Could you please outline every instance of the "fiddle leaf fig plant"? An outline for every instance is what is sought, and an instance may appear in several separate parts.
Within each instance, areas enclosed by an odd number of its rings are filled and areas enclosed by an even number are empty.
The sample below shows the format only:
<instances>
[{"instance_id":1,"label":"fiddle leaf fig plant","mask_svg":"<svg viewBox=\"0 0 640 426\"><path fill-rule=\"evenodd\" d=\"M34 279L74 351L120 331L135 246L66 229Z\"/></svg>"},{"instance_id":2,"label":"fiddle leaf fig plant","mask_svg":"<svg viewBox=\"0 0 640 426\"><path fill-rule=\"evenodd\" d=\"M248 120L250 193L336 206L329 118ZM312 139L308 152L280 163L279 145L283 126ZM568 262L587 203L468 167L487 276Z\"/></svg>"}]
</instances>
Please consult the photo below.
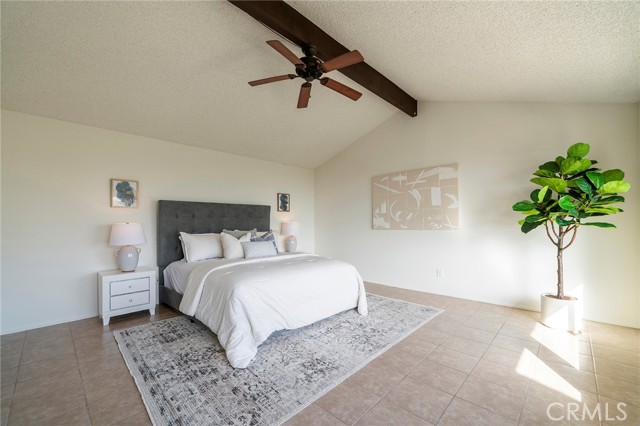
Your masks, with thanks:
<instances>
[{"instance_id":1,"label":"fiddle leaf fig plant","mask_svg":"<svg viewBox=\"0 0 640 426\"><path fill-rule=\"evenodd\" d=\"M556 247L557 269L557 291L556 298L565 300L563 276L563 252L575 241L578 228L582 226L593 226L603 228L615 228L614 224L601 221L597 218L624 212L621 208L614 205L625 202L624 197L617 194L628 192L630 184L624 181L624 172L618 169L603 171L594 165L598 162L587 158L591 147L584 143L576 143L568 148L566 157L559 156L553 161L544 162L532 175L536 176L529 181L541 187L530 193L530 200L519 201L512 206L512 210L523 213L526 217L518 222L521 226L521 231L526 234L539 227L544 226L548 238Z\"/></svg>"}]
</instances>

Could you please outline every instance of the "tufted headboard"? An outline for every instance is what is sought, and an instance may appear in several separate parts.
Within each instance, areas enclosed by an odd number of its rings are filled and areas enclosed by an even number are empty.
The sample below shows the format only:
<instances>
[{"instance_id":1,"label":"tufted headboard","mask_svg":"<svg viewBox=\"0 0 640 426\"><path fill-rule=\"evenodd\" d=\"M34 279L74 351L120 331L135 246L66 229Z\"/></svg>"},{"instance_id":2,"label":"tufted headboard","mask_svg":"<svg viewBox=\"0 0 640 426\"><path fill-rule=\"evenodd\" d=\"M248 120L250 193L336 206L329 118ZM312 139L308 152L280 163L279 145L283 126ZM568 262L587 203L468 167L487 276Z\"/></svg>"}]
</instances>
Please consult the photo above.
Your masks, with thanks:
<instances>
[{"instance_id":1,"label":"tufted headboard","mask_svg":"<svg viewBox=\"0 0 640 426\"><path fill-rule=\"evenodd\" d=\"M268 231L270 227L270 206L261 205L234 204L199 202L175 201L160 200L158 204L158 226L157 259L159 270L160 286L163 286L163 271L170 263L183 258L182 248L178 238L179 232L196 233L220 233L224 229L233 230L237 229L246 230L255 228L259 231Z\"/></svg>"}]
</instances>

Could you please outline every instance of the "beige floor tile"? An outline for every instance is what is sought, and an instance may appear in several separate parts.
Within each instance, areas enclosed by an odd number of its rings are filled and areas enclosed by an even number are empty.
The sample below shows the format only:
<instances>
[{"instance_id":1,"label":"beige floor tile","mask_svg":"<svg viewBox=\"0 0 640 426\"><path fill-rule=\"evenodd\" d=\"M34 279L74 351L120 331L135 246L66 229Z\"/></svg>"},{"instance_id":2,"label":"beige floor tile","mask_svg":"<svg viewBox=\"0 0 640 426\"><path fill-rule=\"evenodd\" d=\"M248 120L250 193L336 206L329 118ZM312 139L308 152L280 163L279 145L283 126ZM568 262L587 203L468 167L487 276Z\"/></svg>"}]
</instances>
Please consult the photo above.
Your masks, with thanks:
<instances>
[{"instance_id":1,"label":"beige floor tile","mask_svg":"<svg viewBox=\"0 0 640 426\"><path fill-rule=\"evenodd\" d=\"M550 403L541 400L528 395L526 398L523 410L520 417L519 426L599 426L599 420L593 420L584 410L585 405L575 402L571 405L566 405L558 402ZM592 407L586 406L589 413L593 413L597 406ZM567 411L571 409L574 411Z\"/></svg>"},{"instance_id":2,"label":"beige floor tile","mask_svg":"<svg viewBox=\"0 0 640 426\"><path fill-rule=\"evenodd\" d=\"M419 417L435 424L449 404L453 396L431 386L408 377L406 377L388 393L384 398Z\"/></svg>"},{"instance_id":3,"label":"beige floor tile","mask_svg":"<svg viewBox=\"0 0 640 426\"><path fill-rule=\"evenodd\" d=\"M440 345L445 339L451 335L451 333L431 328L428 327L429 323L427 325L423 326L413 333L410 337L414 337L431 343L436 345Z\"/></svg>"},{"instance_id":4,"label":"beige floor tile","mask_svg":"<svg viewBox=\"0 0 640 426\"><path fill-rule=\"evenodd\" d=\"M494 320L489 320L476 317L474 313L464 324L465 326L474 328L486 331L493 333L497 333L503 325L503 322L499 320L498 321Z\"/></svg>"},{"instance_id":5,"label":"beige floor tile","mask_svg":"<svg viewBox=\"0 0 640 426\"><path fill-rule=\"evenodd\" d=\"M17 381L36 380L46 380L46 377L69 371L78 368L78 364L74 353L70 355L63 355L45 359L45 360L28 363L24 363L20 366Z\"/></svg>"},{"instance_id":6,"label":"beige floor tile","mask_svg":"<svg viewBox=\"0 0 640 426\"><path fill-rule=\"evenodd\" d=\"M636 367L640 367L640 353L626 350L604 345L592 343L593 357L603 358L615 361L621 363L631 365Z\"/></svg>"},{"instance_id":7,"label":"beige floor tile","mask_svg":"<svg viewBox=\"0 0 640 426\"><path fill-rule=\"evenodd\" d=\"M475 366L479 359L479 358L440 346L429 355L428 359L435 362L458 370L464 373L470 373Z\"/></svg>"},{"instance_id":8,"label":"beige floor tile","mask_svg":"<svg viewBox=\"0 0 640 426\"><path fill-rule=\"evenodd\" d=\"M452 401L439 421L437 426L515 426L517 421L510 420L472 403L456 397Z\"/></svg>"},{"instance_id":9,"label":"beige floor tile","mask_svg":"<svg viewBox=\"0 0 640 426\"><path fill-rule=\"evenodd\" d=\"M515 338L525 340L531 341L536 343L540 343L538 339L534 337L535 327L529 327L525 328L508 325L504 325L499 331L498 334Z\"/></svg>"},{"instance_id":10,"label":"beige floor tile","mask_svg":"<svg viewBox=\"0 0 640 426\"><path fill-rule=\"evenodd\" d=\"M594 372L594 366L593 357L578 352L577 345L575 350L559 350L555 351L543 346L541 346L538 353L538 358L546 362L550 362L562 364L578 369L586 371Z\"/></svg>"},{"instance_id":11,"label":"beige floor tile","mask_svg":"<svg viewBox=\"0 0 640 426\"><path fill-rule=\"evenodd\" d=\"M98 386L86 391L86 398L92 426L106 426L129 417L133 413L139 412L145 410L145 408L137 388L132 380L127 382L122 382L116 385L108 384L102 386Z\"/></svg>"},{"instance_id":12,"label":"beige floor tile","mask_svg":"<svg viewBox=\"0 0 640 426\"><path fill-rule=\"evenodd\" d=\"M84 406L86 402L78 370L73 370L69 372L59 374L57 378L49 381L46 386L35 384L33 380L17 383L10 412L9 423L13 425L29 425L41 423L45 423L58 416L63 416L67 413Z\"/></svg>"},{"instance_id":13,"label":"beige floor tile","mask_svg":"<svg viewBox=\"0 0 640 426\"><path fill-rule=\"evenodd\" d=\"M523 375L528 375L533 369L537 359L535 355L527 350L524 350L520 352L516 352L494 346L490 346L485 352L482 359L498 364L502 365L518 372Z\"/></svg>"},{"instance_id":14,"label":"beige floor tile","mask_svg":"<svg viewBox=\"0 0 640 426\"><path fill-rule=\"evenodd\" d=\"M146 411L141 411L134 414L114 424L116 426L152 426L151 421ZM341 426L340 424L335 426Z\"/></svg>"},{"instance_id":15,"label":"beige floor tile","mask_svg":"<svg viewBox=\"0 0 640 426\"><path fill-rule=\"evenodd\" d=\"M391 390L395 385L401 381L404 376L404 374L383 366L384 365L373 365L366 366L350 377L345 382L356 385L376 395L381 397Z\"/></svg>"},{"instance_id":16,"label":"beige floor tile","mask_svg":"<svg viewBox=\"0 0 640 426\"><path fill-rule=\"evenodd\" d=\"M540 383L553 384L560 382L565 382L577 390L586 391L590 393L597 393L595 374L591 372L580 370L573 367L548 361L544 361L537 364L536 368L533 374L533 379Z\"/></svg>"},{"instance_id":17,"label":"beige floor tile","mask_svg":"<svg viewBox=\"0 0 640 426\"><path fill-rule=\"evenodd\" d=\"M489 344L493 340L497 333L493 332L479 329L466 326L460 326L456 331L452 333L457 336L482 343Z\"/></svg>"},{"instance_id":18,"label":"beige floor tile","mask_svg":"<svg viewBox=\"0 0 640 426\"><path fill-rule=\"evenodd\" d=\"M526 392L530 379L529 375L524 375L519 373L514 369L508 366L494 363L485 359L481 359L470 374L472 375L502 386L514 392Z\"/></svg>"},{"instance_id":19,"label":"beige floor tile","mask_svg":"<svg viewBox=\"0 0 640 426\"><path fill-rule=\"evenodd\" d=\"M67 337L62 337L58 340L48 340L42 341L32 340L25 343L21 360L21 364L23 364L40 361L51 358L60 356L73 357L74 353L73 341L69 334Z\"/></svg>"},{"instance_id":20,"label":"beige floor tile","mask_svg":"<svg viewBox=\"0 0 640 426\"><path fill-rule=\"evenodd\" d=\"M384 399L379 402L355 424L359 426L389 426L393 425L412 426L432 426L432 424L421 418L403 409L387 400Z\"/></svg>"},{"instance_id":21,"label":"beige floor tile","mask_svg":"<svg viewBox=\"0 0 640 426\"><path fill-rule=\"evenodd\" d=\"M0 387L4 387L6 386L15 384L18 375L19 367L10 367L8 368L3 368L0 373Z\"/></svg>"},{"instance_id":22,"label":"beige floor tile","mask_svg":"<svg viewBox=\"0 0 640 426\"><path fill-rule=\"evenodd\" d=\"M0 336L0 347L7 345L15 344L20 343L24 343L24 340L26 336L26 332L19 332L17 333L7 334Z\"/></svg>"},{"instance_id":23,"label":"beige floor tile","mask_svg":"<svg viewBox=\"0 0 640 426\"><path fill-rule=\"evenodd\" d=\"M407 376L420 383L424 383L434 387L452 395L456 393L467 378L467 374L453 368L425 359L418 364Z\"/></svg>"},{"instance_id":24,"label":"beige floor tile","mask_svg":"<svg viewBox=\"0 0 640 426\"><path fill-rule=\"evenodd\" d=\"M504 335L498 334L491 343L491 346L493 346L512 351L520 353L524 350L530 351L534 356L537 354L540 347L540 343L528 340L524 340Z\"/></svg>"},{"instance_id":25,"label":"beige floor tile","mask_svg":"<svg viewBox=\"0 0 640 426\"><path fill-rule=\"evenodd\" d=\"M95 339L83 339L75 341L76 354L80 365L96 363L104 359L120 354L120 352L116 342L112 341L101 343L96 342Z\"/></svg>"},{"instance_id":26,"label":"beige floor tile","mask_svg":"<svg viewBox=\"0 0 640 426\"><path fill-rule=\"evenodd\" d=\"M397 345L385 352L375 360L384 364L385 366L405 375L419 363L429 352L425 353L420 350L406 350L410 346L406 345ZM431 345L431 344L425 341L425 344Z\"/></svg>"},{"instance_id":27,"label":"beige floor tile","mask_svg":"<svg viewBox=\"0 0 640 426\"><path fill-rule=\"evenodd\" d=\"M13 401L13 397L15 389L15 385L12 384L4 386L0 389L0 412L4 412L8 413ZM6 419L8 421L8 414Z\"/></svg>"},{"instance_id":28,"label":"beige floor tile","mask_svg":"<svg viewBox=\"0 0 640 426\"><path fill-rule=\"evenodd\" d=\"M570 403L583 403L589 406L595 406L598 402L598 395L577 389L562 379L552 383L542 383L532 378L527 391L527 395L541 400L547 404L556 403L560 403L566 406Z\"/></svg>"},{"instance_id":29,"label":"beige floor tile","mask_svg":"<svg viewBox=\"0 0 640 426\"><path fill-rule=\"evenodd\" d=\"M626 364L603 358L594 358L595 370L597 374L611 377L640 385L640 368Z\"/></svg>"},{"instance_id":30,"label":"beige floor tile","mask_svg":"<svg viewBox=\"0 0 640 426\"><path fill-rule=\"evenodd\" d=\"M315 404L326 411L334 417L348 425L352 425L381 399L372 393L354 385L342 383L327 394L316 401Z\"/></svg>"},{"instance_id":31,"label":"beige floor tile","mask_svg":"<svg viewBox=\"0 0 640 426\"><path fill-rule=\"evenodd\" d=\"M504 387L472 375L471 374L455 396L470 402L489 410L505 418L512 420L517 421L524 403L525 394L524 390L516 391Z\"/></svg>"},{"instance_id":32,"label":"beige floor tile","mask_svg":"<svg viewBox=\"0 0 640 426\"><path fill-rule=\"evenodd\" d=\"M103 376L108 375L128 374L128 369L126 364L120 354L117 354L110 357L105 358L97 362L90 362L81 365L80 370L83 382L85 385L91 382L100 381Z\"/></svg>"},{"instance_id":33,"label":"beige floor tile","mask_svg":"<svg viewBox=\"0 0 640 426\"><path fill-rule=\"evenodd\" d=\"M0 352L1 361L0 359L1 369L5 369L18 367L21 361L22 355L22 344L18 345L10 345L13 347L2 347Z\"/></svg>"},{"instance_id":34,"label":"beige floor tile","mask_svg":"<svg viewBox=\"0 0 640 426\"><path fill-rule=\"evenodd\" d=\"M598 391L600 395L606 397L631 404L640 407L640 386L637 384L617 379L607 376L603 376L596 374L596 378L598 385Z\"/></svg>"},{"instance_id":35,"label":"beige floor tile","mask_svg":"<svg viewBox=\"0 0 640 426\"><path fill-rule=\"evenodd\" d=\"M441 346L451 349L470 355L480 358L485 352L489 345L484 343L481 343L477 341L464 338L457 336L451 336L443 342Z\"/></svg>"},{"instance_id":36,"label":"beige floor tile","mask_svg":"<svg viewBox=\"0 0 640 426\"><path fill-rule=\"evenodd\" d=\"M601 397L600 400L601 410L603 423L609 426L626 425L640 425L640 407L605 397Z\"/></svg>"},{"instance_id":37,"label":"beige floor tile","mask_svg":"<svg viewBox=\"0 0 640 426\"><path fill-rule=\"evenodd\" d=\"M283 426L343 426L346 425L315 404L311 404L295 416L283 424Z\"/></svg>"},{"instance_id":38,"label":"beige floor tile","mask_svg":"<svg viewBox=\"0 0 640 426\"><path fill-rule=\"evenodd\" d=\"M69 323L62 324L56 325L30 330L26 332L25 340L25 344L32 342L36 342L40 344L56 340L62 340L71 337L71 333Z\"/></svg>"}]
</instances>

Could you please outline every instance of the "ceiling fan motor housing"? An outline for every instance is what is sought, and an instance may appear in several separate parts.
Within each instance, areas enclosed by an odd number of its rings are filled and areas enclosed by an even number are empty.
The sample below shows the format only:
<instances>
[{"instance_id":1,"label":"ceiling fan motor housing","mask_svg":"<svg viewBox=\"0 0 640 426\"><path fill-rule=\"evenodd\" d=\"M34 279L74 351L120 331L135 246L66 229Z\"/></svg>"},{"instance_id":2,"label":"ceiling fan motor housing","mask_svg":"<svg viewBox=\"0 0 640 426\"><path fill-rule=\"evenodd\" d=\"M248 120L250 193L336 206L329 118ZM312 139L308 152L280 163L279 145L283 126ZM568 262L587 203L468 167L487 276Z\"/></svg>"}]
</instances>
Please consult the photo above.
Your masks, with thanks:
<instances>
[{"instance_id":1,"label":"ceiling fan motor housing","mask_svg":"<svg viewBox=\"0 0 640 426\"><path fill-rule=\"evenodd\" d=\"M305 56L300 58L304 65L296 65L296 72L298 76L304 79L308 82L318 79L322 76L323 72L321 68L322 61L314 55L317 53L316 47L312 45L304 45L302 49Z\"/></svg>"}]
</instances>

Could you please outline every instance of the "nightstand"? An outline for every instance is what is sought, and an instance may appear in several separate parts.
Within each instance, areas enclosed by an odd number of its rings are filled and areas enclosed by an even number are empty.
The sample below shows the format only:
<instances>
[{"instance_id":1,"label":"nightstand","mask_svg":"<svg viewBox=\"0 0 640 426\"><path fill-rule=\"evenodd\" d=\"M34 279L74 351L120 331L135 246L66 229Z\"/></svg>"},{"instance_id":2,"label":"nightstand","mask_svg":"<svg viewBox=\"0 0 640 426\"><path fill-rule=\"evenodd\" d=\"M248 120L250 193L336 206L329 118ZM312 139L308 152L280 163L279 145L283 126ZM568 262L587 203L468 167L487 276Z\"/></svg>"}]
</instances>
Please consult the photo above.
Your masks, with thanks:
<instances>
[{"instance_id":1,"label":"nightstand","mask_svg":"<svg viewBox=\"0 0 640 426\"><path fill-rule=\"evenodd\" d=\"M156 270L151 268L140 267L132 272L123 272L118 270L98 272L99 313L103 320L103 325L108 325L111 317L124 314L148 309L151 315L155 315L157 286L156 277Z\"/></svg>"}]
</instances>

